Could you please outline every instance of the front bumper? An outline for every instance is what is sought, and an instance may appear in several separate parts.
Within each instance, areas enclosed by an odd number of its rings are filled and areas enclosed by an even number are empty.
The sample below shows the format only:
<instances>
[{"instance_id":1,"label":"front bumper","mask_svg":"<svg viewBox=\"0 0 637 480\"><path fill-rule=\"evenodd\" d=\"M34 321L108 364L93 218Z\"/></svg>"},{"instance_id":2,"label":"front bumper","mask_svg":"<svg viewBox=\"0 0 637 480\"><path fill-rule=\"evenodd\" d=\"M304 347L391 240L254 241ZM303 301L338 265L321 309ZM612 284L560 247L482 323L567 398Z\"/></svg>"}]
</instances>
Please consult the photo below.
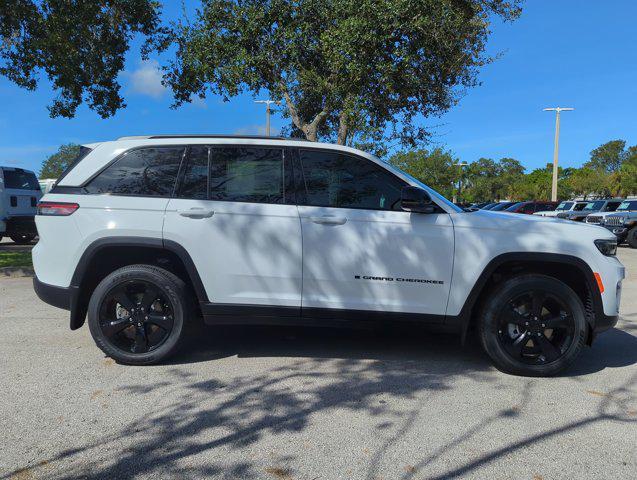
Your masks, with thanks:
<instances>
[{"instance_id":1,"label":"front bumper","mask_svg":"<svg viewBox=\"0 0 637 480\"><path fill-rule=\"evenodd\" d=\"M605 226L606 230L607 228L611 233L615 234L618 240L618 243L622 243L625 241L628 234L628 228L624 227L612 226Z\"/></svg>"}]
</instances>

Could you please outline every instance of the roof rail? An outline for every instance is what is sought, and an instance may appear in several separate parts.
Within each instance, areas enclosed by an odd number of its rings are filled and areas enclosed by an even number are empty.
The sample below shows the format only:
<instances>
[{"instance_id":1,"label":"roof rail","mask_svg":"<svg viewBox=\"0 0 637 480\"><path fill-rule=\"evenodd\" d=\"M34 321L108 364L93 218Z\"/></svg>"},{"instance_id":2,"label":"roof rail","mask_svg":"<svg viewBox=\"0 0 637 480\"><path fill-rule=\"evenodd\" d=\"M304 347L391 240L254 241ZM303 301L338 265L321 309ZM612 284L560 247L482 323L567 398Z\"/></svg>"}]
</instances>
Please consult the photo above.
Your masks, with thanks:
<instances>
[{"instance_id":1,"label":"roof rail","mask_svg":"<svg viewBox=\"0 0 637 480\"><path fill-rule=\"evenodd\" d=\"M244 139L273 140L302 141L308 141L308 139L277 136L246 135L217 134L164 134L160 135L152 135L130 136L119 137L117 140L127 140L150 139L192 138L215 138L219 139L223 138Z\"/></svg>"}]
</instances>

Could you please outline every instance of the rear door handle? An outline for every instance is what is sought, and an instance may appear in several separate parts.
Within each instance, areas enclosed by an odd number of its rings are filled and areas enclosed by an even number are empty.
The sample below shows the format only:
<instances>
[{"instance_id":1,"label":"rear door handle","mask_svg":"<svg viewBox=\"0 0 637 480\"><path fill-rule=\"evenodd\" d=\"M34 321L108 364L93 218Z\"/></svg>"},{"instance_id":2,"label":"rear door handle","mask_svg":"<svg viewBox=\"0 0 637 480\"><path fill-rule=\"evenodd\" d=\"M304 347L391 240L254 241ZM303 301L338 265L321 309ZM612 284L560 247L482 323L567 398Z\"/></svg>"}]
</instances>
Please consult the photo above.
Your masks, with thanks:
<instances>
[{"instance_id":1,"label":"rear door handle","mask_svg":"<svg viewBox=\"0 0 637 480\"><path fill-rule=\"evenodd\" d=\"M345 217L325 215L324 216L310 217L310 220L314 223L328 225L342 225L347 222L347 218Z\"/></svg>"},{"instance_id":2,"label":"rear door handle","mask_svg":"<svg viewBox=\"0 0 637 480\"><path fill-rule=\"evenodd\" d=\"M211 218L214 214L214 210L199 208L189 208L191 209L178 210L178 214L185 217L195 219Z\"/></svg>"}]
</instances>

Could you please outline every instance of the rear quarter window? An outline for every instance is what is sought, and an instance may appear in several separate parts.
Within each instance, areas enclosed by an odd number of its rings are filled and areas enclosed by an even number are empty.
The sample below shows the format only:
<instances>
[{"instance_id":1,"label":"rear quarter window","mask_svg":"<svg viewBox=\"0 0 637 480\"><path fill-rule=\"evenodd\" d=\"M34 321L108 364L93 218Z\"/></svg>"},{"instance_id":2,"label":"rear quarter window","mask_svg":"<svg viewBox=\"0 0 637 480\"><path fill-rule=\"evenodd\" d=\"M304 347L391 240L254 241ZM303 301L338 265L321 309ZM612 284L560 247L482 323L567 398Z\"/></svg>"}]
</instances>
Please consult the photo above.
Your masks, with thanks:
<instances>
[{"instance_id":1,"label":"rear quarter window","mask_svg":"<svg viewBox=\"0 0 637 480\"><path fill-rule=\"evenodd\" d=\"M170 197L173 193L181 161L185 150L185 146L173 146L171 147L149 147L137 149L127 152L101 172L84 187L88 194L107 194L120 195Z\"/></svg>"}]
</instances>

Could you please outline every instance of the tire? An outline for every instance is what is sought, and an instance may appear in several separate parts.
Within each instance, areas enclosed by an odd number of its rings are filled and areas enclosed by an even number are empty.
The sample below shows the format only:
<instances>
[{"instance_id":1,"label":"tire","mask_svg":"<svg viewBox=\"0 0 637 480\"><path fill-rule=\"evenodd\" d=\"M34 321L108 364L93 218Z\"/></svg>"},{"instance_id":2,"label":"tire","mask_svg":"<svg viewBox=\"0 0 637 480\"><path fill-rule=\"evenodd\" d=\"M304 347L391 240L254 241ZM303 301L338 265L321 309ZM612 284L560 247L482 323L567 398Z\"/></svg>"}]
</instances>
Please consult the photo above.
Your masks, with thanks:
<instances>
[{"instance_id":1,"label":"tire","mask_svg":"<svg viewBox=\"0 0 637 480\"><path fill-rule=\"evenodd\" d=\"M123 364L136 365L148 365L160 362L175 354L184 343L188 323L194 320L194 300L185 283L178 277L167 270L149 265L133 265L123 267L111 273L98 284L91 297L88 308L88 323L91 334L96 344L106 355Z\"/></svg>"},{"instance_id":2,"label":"tire","mask_svg":"<svg viewBox=\"0 0 637 480\"><path fill-rule=\"evenodd\" d=\"M631 248L637 248L637 227L633 227L628 233L626 239L626 241Z\"/></svg>"},{"instance_id":3,"label":"tire","mask_svg":"<svg viewBox=\"0 0 637 480\"><path fill-rule=\"evenodd\" d=\"M586 341L587 327L585 308L577 294L567 285L552 277L536 274L527 274L509 278L492 290L483 307L479 322L479 337L484 349L498 369L504 372L525 376L552 376L564 370L576 359Z\"/></svg>"},{"instance_id":4,"label":"tire","mask_svg":"<svg viewBox=\"0 0 637 480\"><path fill-rule=\"evenodd\" d=\"M17 234L15 235L11 235L10 237L13 241L15 243L20 245L24 245L29 244L35 239L36 235L34 234Z\"/></svg>"}]
</instances>

